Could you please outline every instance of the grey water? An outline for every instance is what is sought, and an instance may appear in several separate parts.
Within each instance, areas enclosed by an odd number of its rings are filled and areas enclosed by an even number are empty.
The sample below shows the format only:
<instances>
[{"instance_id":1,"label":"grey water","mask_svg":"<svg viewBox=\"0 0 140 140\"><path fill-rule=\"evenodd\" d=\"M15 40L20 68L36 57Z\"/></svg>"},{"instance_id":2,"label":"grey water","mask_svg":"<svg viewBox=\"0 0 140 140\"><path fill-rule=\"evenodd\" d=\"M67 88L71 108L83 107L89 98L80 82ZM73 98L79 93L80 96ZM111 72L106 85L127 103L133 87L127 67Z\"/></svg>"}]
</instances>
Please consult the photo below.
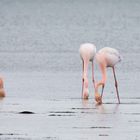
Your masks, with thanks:
<instances>
[{"instance_id":1,"label":"grey water","mask_svg":"<svg viewBox=\"0 0 140 140\"><path fill-rule=\"evenodd\" d=\"M80 0L5 0L0 0L0 74L4 79L5 88L7 97L1 101L0 112L1 119L0 134L0 139L16 139L18 138L31 139L91 139L94 137L97 139L105 138L110 139L117 133L116 139L140 139L139 131L140 129L139 122L140 86L139 88L140 78L140 16L140 1L138 0ZM112 47L118 49L124 59L116 67L116 71L119 87L120 96L122 104L118 107L116 105L117 101L114 85L113 77L111 69L108 69L108 77L105 89L104 100L104 104L100 107L96 107L94 100L94 92L91 77L91 65L88 72L90 87L90 100L83 104L81 100L81 80L82 70L81 61L78 52L80 43L90 42L95 44L98 50L103 47ZM17 114L22 111L32 111L36 113L29 116ZM101 78L100 72L97 65L95 67L95 75L98 80ZM27 126L26 122L30 122L29 127ZM122 125L116 125L116 121ZM131 129L132 124L135 127ZM80 119L76 123L76 119ZM67 129L71 130L68 133ZM89 125L93 123L95 125ZM35 130L32 129L34 126ZM17 122L14 120L16 118Z\"/></svg>"}]
</instances>

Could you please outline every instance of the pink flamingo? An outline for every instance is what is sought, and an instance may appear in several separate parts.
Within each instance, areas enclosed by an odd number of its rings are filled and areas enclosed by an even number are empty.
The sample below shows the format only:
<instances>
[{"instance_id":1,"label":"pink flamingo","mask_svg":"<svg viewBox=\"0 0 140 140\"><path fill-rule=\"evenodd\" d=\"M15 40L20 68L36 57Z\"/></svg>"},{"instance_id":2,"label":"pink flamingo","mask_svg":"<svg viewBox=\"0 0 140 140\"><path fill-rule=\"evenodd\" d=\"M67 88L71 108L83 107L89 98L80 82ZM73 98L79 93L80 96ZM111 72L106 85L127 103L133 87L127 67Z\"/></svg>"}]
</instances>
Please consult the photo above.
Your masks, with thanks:
<instances>
[{"instance_id":1,"label":"pink flamingo","mask_svg":"<svg viewBox=\"0 0 140 140\"><path fill-rule=\"evenodd\" d=\"M0 97L5 97L5 93L4 88L3 80L4 79L0 78Z\"/></svg>"},{"instance_id":2,"label":"pink flamingo","mask_svg":"<svg viewBox=\"0 0 140 140\"><path fill-rule=\"evenodd\" d=\"M115 65L119 62L121 61L121 57L118 51L119 50L113 49L115 48L106 47L101 49L100 49L96 55L96 60L99 65L102 75L102 77L101 81L97 82L95 85L95 93L98 94L99 97L98 89L100 85L101 87L102 85L101 98L97 98L96 100L98 103L102 103L102 99L104 88L106 81L107 78L106 73L106 69L107 67L111 67L112 68L115 82L115 86L118 100L119 105L120 103L120 101L118 89L118 85L115 72Z\"/></svg>"},{"instance_id":3,"label":"pink flamingo","mask_svg":"<svg viewBox=\"0 0 140 140\"><path fill-rule=\"evenodd\" d=\"M83 64L82 70L83 74L82 72L82 98L87 99L88 99L89 94L88 85L88 79L87 75L88 69L88 65L91 60L92 64L92 80L95 88L94 75L94 65L93 63L94 57L96 53L96 48L94 44L88 43L83 43L85 44L81 44L79 51L82 61L82 66Z\"/></svg>"}]
</instances>

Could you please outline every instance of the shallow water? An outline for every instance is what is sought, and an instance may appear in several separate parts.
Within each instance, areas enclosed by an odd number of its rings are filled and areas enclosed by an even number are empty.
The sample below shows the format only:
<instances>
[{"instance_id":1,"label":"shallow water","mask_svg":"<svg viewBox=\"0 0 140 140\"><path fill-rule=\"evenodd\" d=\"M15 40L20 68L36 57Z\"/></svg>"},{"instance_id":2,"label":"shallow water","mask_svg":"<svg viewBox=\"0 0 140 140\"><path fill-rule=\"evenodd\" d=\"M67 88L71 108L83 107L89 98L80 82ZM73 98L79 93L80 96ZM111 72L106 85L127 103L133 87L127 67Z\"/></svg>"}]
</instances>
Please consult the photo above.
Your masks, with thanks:
<instances>
[{"instance_id":1,"label":"shallow water","mask_svg":"<svg viewBox=\"0 0 140 140\"><path fill-rule=\"evenodd\" d=\"M140 139L139 131L140 129L140 96L139 92L140 74L140 67L139 63L140 57L140 27L140 2L137 0L112 0L85 0L60 0L27 0L22 1L14 0L0 0L0 70L4 80L7 97L0 101L0 139L4 140L11 139L59 139L69 140L74 139L78 140L103 139L137 140ZM78 53L79 45L84 42L93 42L97 46L97 50L106 46L115 48L119 50L123 58L122 62L118 64L116 70L121 100L121 104L118 106L114 85L112 71L108 68L108 77L103 100L103 105L97 107L94 101L94 96L93 87L91 79L91 67L89 67L89 77L90 97L89 101L83 101L80 99L81 95L81 61ZM100 79L101 76L96 65L95 69L96 79Z\"/></svg>"},{"instance_id":2,"label":"shallow water","mask_svg":"<svg viewBox=\"0 0 140 140\"><path fill-rule=\"evenodd\" d=\"M3 139L36 139L70 139L68 140L75 139L107 139L112 140L115 135L115 139L139 139L140 137L139 133L140 125L139 126L140 120L140 115L139 108L140 102L136 99L122 100L123 104L117 105L119 104L114 104L115 100L106 100L110 103L99 105L101 106L96 106L93 100L85 101L82 102L80 99L51 100L41 99L43 100L34 99L12 98L7 98L0 102L1 106L0 114L1 128L0 138ZM34 114L29 114L21 113L21 111L29 111Z\"/></svg>"},{"instance_id":3,"label":"shallow water","mask_svg":"<svg viewBox=\"0 0 140 140\"><path fill-rule=\"evenodd\" d=\"M28 98L43 99L69 99L80 98L81 96L81 72L74 72L76 73L70 72L59 72L55 73L51 72L46 73L44 72L15 72L17 73L11 72L7 72L5 73L1 73L4 75L5 87L6 92L8 97ZM118 83L120 95L121 98L125 99L134 98L132 99L140 98L139 89L139 80L140 76L136 73L130 73L132 72L127 73L123 73L118 71L117 75L118 77ZM108 79L105 87L104 94L104 98L116 98L116 95L114 81L113 76L111 72L113 71L109 70L108 71ZM89 75L89 86L90 98L93 98L94 94L94 91L92 81ZM99 76L97 75L97 77L101 77Z\"/></svg>"},{"instance_id":4,"label":"shallow water","mask_svg":"<svg viewBox=\"0 0 140 140\"><path fill-rule=\"evenodd\" d=\"M119 85L121 101L120 105L116 104L118 103L114 87L114 83L108 82L106 86L104 95L103 100L103 104L98 106L94 100L94 94L92 84L90 81L90 99L87 101L83 101L80 99L81 93L81 76L79 72L75 73L68 72L62 73L61 72L55 73L34 72L30 73L25 72L9 73L3 73L5 76L5 86L7 97L0 101L0 123L1 121L0 130L0 139L4 140L11 139L37 139L49 139L56 140L54 139L62 140L69 139L67 140L78 139L80 140L85 139L106 139L110 140L115 139L129 140L136 139L138 140L140 137L139 133L140 127L139 122L140 124L140 97L138 92L132 95L133 91L139 90L138 84L134 84L138 82L137 76L135 78L135 82L129 86L130 81L127 82L128 74L118 73L119 81ZM111 76L108 81L112 81Z\"/></svg>"}]
</instances>

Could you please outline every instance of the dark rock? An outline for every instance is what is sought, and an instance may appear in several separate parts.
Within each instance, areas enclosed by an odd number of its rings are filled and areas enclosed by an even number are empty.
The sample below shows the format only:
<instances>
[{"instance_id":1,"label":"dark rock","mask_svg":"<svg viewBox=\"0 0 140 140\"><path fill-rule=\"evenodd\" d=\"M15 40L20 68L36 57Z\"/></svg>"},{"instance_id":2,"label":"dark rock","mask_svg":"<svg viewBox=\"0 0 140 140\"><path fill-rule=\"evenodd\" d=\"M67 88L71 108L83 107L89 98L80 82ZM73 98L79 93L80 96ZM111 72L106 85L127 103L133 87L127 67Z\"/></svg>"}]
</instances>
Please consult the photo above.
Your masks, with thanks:
<instances>
[{"instance_id":1,"label":"dark rock","mask_svg":"<svg viewBox=\"0 0 140 140\"><path fill-rule=\"evenodd\" d=\"M23 111L19 112L19 114L36 114L34 112L28 111Z\"/></svg>"}]
</instances>

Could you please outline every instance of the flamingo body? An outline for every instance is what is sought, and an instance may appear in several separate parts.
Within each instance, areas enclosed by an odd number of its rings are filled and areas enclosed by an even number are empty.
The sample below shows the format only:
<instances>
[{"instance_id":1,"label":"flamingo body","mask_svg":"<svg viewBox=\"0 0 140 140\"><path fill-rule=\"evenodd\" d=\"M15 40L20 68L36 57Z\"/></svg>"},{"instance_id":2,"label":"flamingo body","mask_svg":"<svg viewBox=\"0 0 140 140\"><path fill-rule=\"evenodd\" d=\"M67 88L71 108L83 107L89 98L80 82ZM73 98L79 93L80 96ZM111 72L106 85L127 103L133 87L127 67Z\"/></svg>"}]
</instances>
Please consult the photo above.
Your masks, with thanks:
<instances>
[{"instance_id":1,"label":"flamingo body","mask_svg":"<svg viewBox=\"0 0 140 140\"><path fill-rule=\"evenodd\" d=\"M117 63L121 61L121 57L118 51L119 50L117 50L113 48L107 47L105 47L101 49L98 51L98 53L103 55L105 58L106 63L107 67L112 67L116 65Z\"/></svg>"},{"instance_id":2,"label":"flamingo body","mask_svg":"<svg viewBox=\"0 0 140 140\"><path fill-rule=\"evenodd\" d=\"M83 60L87 59L89 61L93 61L93 59L96 53L96 48L94 44L89 43L85 43L81 45L79 51L81 59Z\"/></svg>"}]
</instances>

